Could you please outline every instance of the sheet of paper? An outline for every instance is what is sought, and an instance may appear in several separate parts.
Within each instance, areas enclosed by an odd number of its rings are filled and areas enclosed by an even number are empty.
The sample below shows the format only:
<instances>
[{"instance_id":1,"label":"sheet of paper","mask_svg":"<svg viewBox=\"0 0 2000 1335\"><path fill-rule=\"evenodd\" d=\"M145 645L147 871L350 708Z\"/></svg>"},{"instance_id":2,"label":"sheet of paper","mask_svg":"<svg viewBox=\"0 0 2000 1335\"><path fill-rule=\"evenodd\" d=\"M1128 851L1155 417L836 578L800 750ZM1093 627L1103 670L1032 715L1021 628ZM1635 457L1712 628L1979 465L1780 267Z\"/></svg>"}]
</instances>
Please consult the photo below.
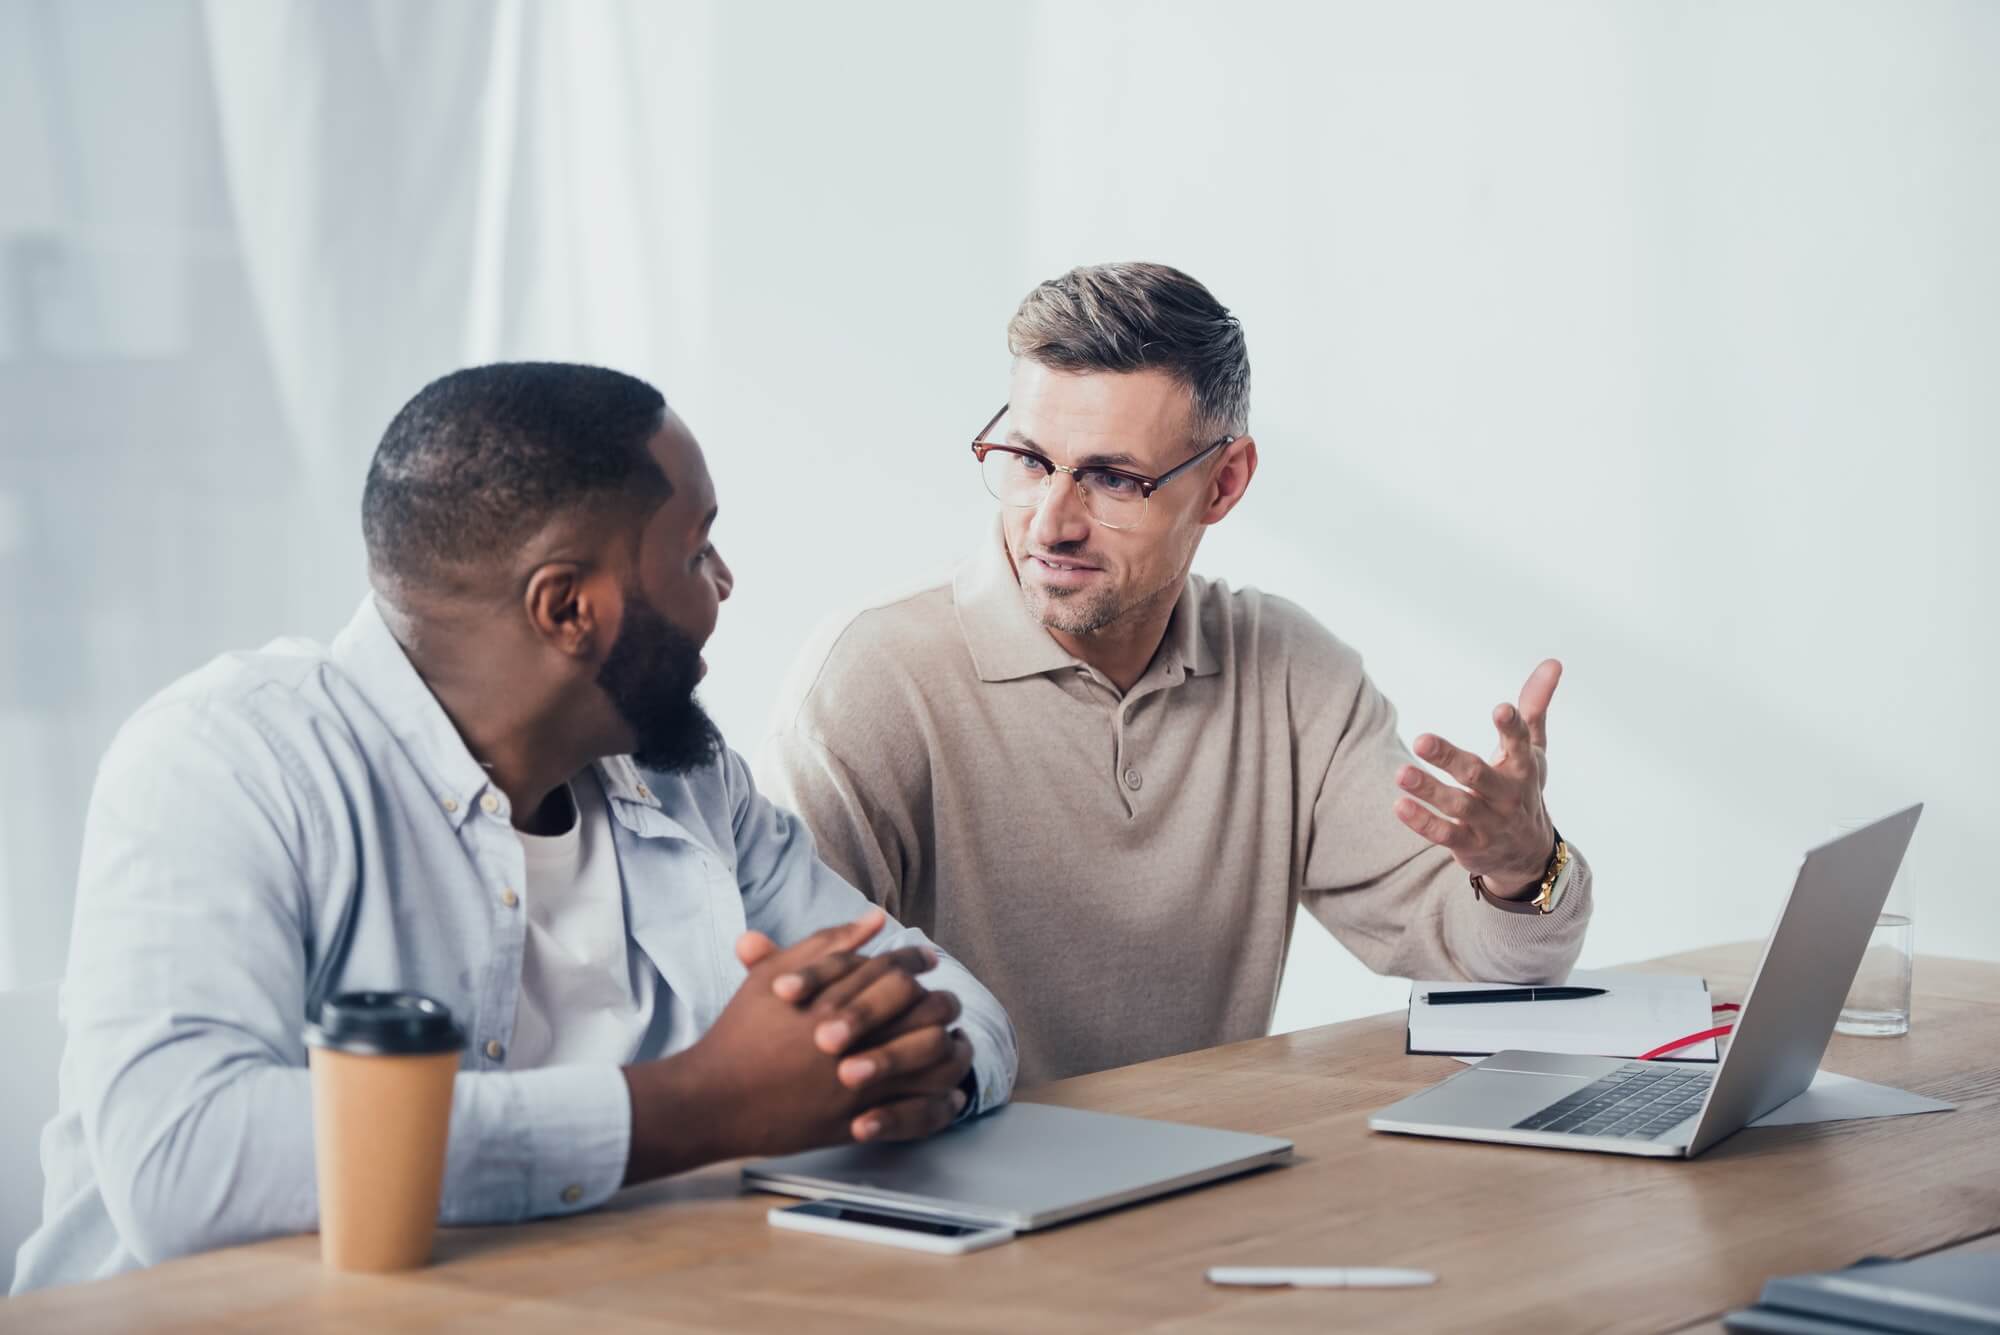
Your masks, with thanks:
<instances>
[{"instance_id":1,"label":"sheet of paper","mask_svg":"<svg viewBox=\"0 0 2000 1335\"><path fill-rule=\"evenodd\" d=\"M1756 1127L1772 1127L1917 1114L1955 1110L1954 1104L1822 1070L1817 1072L1807 1090L1749 1125ZM1479 1057L1458 1056L1453 1059L1470 1066L1484 1059Z\"/></svg>"},{"instance_id":2,"label":"sheet of paper","mask_svg":"<svg viewBox=\"0 0 2000 1335\"><path fill-rule=\"evenodd\" d=\"M1566 981L1570 985L1606 988L1605 996L1580 1000L1432 1006L1423 1000L1431 990L1484 990L1512 985L1420 980L1412 984L1407 1046L1411 1052L1482 1056L1510 1048L1580 1055L1635 1057L1665 1042L1711 1028L1710 997L1703 979L1696 976L1612 970L1575 970ZM1714 1040L1706 1040L1674 1054L1675 1059L1712 1062L1718 1058Z\"/></svg>"},{"instance_id":3,"label":"sheet of paper","mask_svg":"<svg viewBox=\"0 0 2000 1335\"><path fill-rule=\"evenodd\" d=\"M1777 1109L1749 1124L1755 1127L1784 1126L1954 1110L1955 1105L1902 1090L1822 1070L1817 1072L1808 1089Z\"/></svg>"}]
</instances>

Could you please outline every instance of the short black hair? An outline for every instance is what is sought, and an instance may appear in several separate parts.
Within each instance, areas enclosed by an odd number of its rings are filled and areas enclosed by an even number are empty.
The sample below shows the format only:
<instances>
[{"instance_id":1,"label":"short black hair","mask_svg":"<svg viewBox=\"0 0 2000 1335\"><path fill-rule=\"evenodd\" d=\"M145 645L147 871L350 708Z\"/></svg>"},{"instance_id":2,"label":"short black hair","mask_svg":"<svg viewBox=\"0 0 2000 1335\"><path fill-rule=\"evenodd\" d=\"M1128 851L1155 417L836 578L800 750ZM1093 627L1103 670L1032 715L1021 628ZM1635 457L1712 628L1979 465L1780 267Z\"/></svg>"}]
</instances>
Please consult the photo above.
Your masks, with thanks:
<instances>
[{"instance_id":1,"label":"short black hair","mask_svg":"<svg viewBox=\"0 0 2000 1335\"><path fill-rule=\"evenodd\" d=\"M562 511L617 497L666 499L673 489L646 447L661 425L666 406L662 393L641 379L608 369L579 364L520 362L480 366L452 372L426 385L392 420L373 456L362 501L363 528L371 570L416 582L445 568L476 566L515 549Z\"/></svg>"}]
</instances>

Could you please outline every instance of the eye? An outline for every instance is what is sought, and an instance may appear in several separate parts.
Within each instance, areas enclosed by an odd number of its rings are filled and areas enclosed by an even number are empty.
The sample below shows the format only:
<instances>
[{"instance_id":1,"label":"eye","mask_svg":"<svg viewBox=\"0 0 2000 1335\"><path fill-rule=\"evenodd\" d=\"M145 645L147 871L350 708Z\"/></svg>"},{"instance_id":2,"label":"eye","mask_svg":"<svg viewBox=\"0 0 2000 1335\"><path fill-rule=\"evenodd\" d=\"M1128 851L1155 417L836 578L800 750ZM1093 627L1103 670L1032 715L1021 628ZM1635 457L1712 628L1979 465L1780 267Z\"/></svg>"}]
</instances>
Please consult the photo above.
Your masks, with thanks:
<instances>
[{"instance_id":1,"label":"eye","mask_svg":"<svg viewBox=\"0 0 2000 1335\"><path fill-rule=\"evenodd\" d=\"M1008 456L1015 466L1022 472L1039 477L1047 476L1050 471L1048 461L1037 456L1019 453L1012 453Z\"/></svg>"},{"instance_id":2,"label":"eye","mask_svg":"<svg viewBox=\"0 0 2000 1335\"><path fill-rule=\"evenodd\" d=\"M694 556L692 565L697 568L704 564L714 555L715 551L713 544L705 544Z\"/></svg>"},{"instance_id":3,"label":"eye","mask_svg":"<svg viewBox=\"0 0 2000 1335\"><path fill-rule=\"evenodd\" d=\"M1137 499L1141 493L1140 484L1135 478L1106 470L1086 470L1088 487L1099 492L1109 499Z\"/></svg>"}]
</instances>

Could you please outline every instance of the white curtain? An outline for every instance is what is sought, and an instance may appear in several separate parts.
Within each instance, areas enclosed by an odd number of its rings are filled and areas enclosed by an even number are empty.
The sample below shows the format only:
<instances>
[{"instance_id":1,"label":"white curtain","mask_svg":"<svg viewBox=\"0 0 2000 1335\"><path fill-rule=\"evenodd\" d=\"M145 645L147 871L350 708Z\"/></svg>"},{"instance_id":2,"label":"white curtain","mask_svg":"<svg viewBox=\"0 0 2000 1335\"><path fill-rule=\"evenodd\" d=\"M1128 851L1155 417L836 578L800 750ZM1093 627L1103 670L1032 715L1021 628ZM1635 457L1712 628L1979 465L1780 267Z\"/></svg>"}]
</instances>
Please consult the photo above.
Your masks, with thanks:
<instances>
[{"instance_id":1,"label":"white curtain","mask_svg":"<svg viewBox=\"0 0 2000 1335\"><path fill-rule=\"evenodd\" d=\"M946 569L988 515L963 445L1005 394L1004 318L1031 283L1080 262L1138 256L1175 262L1205 280L1247 321L1264 467L1248 501L1205 542L1200 568L1293 597L1364 652L1406 723L1485 744L1488 712L1545 652L1570 662L1554 721L1553 808L1600 871L1592 964L1765 932L1798 851L1839 819L1929 800L1917 847L1919 948L2000 958L2000 913L1984 882L2000 856L2000 711L1985 676L2000 643L2000 553L1985 509L2000 487L1999 7L1981 0L1433 3L766 3L0 0L0 573L14 597L0 637L0 987L59 970L84 799L110 730L149 693L221 649L336 628L362 589L356 503L365 462L390 413L431 375L465 362L526 355L598 360L650 376L682 410L710 454L738 588L710 652L709 705L746 750L794 650L828 610ZM1288 1024L1397 999L1308 930L1287 986Z\"/></svg>"},{"instance_id":2,"label":"white curtain","mask_svg":"<svg viewBox=\"0 0 2000 1335\"><path fill-rule=\"evenodd\" d=\"M367 458L391 413L427 379L465 363L531 355L605 361L655 375L701 366L702 212L688 197L698 177L708 18L706 5L395 3L0 0L0 274L0 414L7 437L0 487L0 556L17 596L0 674L0 988L59 972L84 804L96 760L120 720L157 688L215 653L291 631L330 635L364 589L357 506Z\"/></svg>"},{"instance_id":3,"label":"white curtain","mask_svg":"<svg viewBox=\"0 0 2000 1335\"><path fill-rule=\"evenodd\" d=\"M209 0L204 13L232 214L290 428L311 467L327 469L326 484L354 488L355 442L372 442L389 415L423 379L454 367L544 348L552 355L652 365L665 355L702 294L674 289L701 268L668 257L700 252L700 237L675 224L701 218L680 181L700 101L705 7L463 1L444 3ZM662 39L679 60L652 66L647 51Z\"/></svg>"}]
</instances>

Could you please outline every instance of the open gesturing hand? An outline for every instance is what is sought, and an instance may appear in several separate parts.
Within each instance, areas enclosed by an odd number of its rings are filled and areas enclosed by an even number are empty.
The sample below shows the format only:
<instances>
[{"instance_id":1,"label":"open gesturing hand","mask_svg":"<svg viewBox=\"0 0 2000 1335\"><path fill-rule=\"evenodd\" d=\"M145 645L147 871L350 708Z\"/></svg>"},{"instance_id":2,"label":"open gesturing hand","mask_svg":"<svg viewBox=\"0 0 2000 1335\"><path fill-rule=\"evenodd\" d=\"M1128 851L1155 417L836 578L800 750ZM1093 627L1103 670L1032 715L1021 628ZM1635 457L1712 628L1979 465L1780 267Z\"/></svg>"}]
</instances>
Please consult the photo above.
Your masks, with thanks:
<instances>
[{"instance_id":1,"label":"open gesturing hand","mask_svg":"<svg viewBox=\"0 0 2000 1335\"><path fill-rule=\"evenodd\" d=\"M1540 882L1555 846L1555 830L1542 799L1547 777L1547 710L1563 670L1560 662L1549 658L1538 665L1524 684L1517 704L1501 704L1492 712L1500 747L1486 762L1432 733L1416 738L1414 754L1450 775L1460 786L1449 785L1416 765L1401 766L1396 781L1406 794L1395 801L1395 813L1403 823L1433 843L1445 847L1469 874L1483 876L1494 894L1514 899L1530 892Z\"/></svg>"}]
</instances>

